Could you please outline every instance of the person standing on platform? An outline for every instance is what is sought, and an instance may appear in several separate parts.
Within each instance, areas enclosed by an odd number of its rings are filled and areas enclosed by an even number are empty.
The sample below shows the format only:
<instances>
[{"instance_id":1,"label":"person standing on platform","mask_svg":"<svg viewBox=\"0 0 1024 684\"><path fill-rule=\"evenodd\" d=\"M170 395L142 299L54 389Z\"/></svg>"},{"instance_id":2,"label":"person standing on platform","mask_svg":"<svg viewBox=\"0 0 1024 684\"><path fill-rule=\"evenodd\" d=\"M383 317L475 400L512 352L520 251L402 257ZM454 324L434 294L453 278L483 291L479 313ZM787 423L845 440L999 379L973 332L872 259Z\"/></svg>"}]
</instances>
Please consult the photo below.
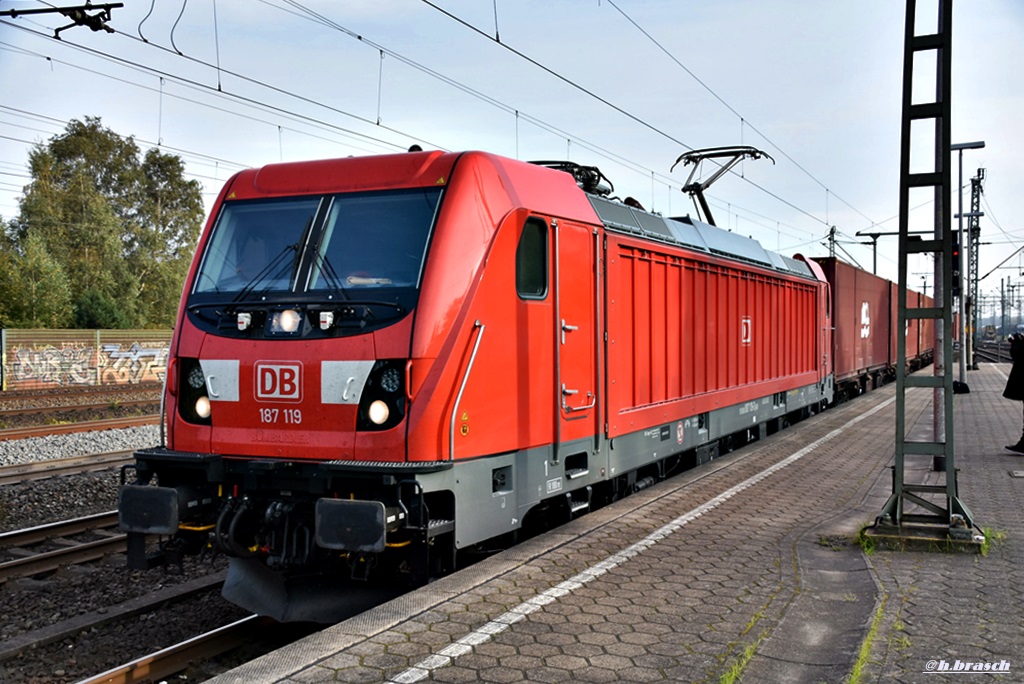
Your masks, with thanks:
<instances>
[{"instance_id":1,"label":"person standing on platform","mask_svg":"<svg viewBox=\"0 0 1024 684\"><path fill-rule=\"evenodd\" d=\"M1024 401L1024 334L1014 332L1008 339L1010 346L1010 354L1012 361L1012 366L1006 386L1003 393L1003 397L1015 401ZM1010 453L1018 455L1024 455L1024 431L1016 444L1006 446L1005 450Z\"/></svg>"}]
</instances>

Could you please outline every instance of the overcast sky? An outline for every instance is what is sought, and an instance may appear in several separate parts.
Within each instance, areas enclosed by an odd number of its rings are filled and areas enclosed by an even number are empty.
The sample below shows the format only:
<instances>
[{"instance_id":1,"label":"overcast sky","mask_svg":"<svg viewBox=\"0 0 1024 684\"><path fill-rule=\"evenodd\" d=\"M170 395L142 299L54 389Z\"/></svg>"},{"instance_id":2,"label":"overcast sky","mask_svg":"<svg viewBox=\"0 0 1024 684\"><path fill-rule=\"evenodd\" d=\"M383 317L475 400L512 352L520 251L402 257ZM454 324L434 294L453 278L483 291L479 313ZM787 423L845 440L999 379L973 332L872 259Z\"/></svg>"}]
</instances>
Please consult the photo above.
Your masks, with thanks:
<instances>
[{"instance_id":1,"label":"overcast sky","mask_svg":"<svg viewBox=\"0 0 1024 684\"><path fill-rule=\"evenodd\" d=\"M695 211L679 189L690 169L669 168L686 149L739 144L757 146L776 160L747 161L710 190L716 223L786 254L826 255L829 225L840 231L840 255L871 271L873 252L856 233L897 231L900 112L905 3L895 0L824 2L818 0L388 0L290 2L286 0L126 0L108 22L114 34L71 27L54 40L54 29L71 22L58 14L0 18L0 217L16 216L29 148L61 132L69 120L95 116L117 133L134 136L143 150L155 145L184 157L189 175L202 182L208 208L222 182L240 168L275 162L400 151L413 144L450 150L481 149L525 160L566 158L603 169L620 196L631 195L652 210L673 216ZM964 152L964 183L984 166L986 174L980 269L983 293L996 292L1003 277L1021 283L1024 259L1016 255L999 271L996 266L1023 245L1024 165L1019 133L1024 119L1024 1L974 0L955 3L954 18L952 142L986 141L986 148ZM877 254L879 274L897 279L896 237L882 237ZM910 267L909 285L931 291L931 263L918 256ZM932 228L931 204L915 195L911 229ZM935 73L925 65L915 79L921 101L933 94ZM926 133L914 156L919 171L932 164ZM54 3L0 0L0 10L42 8ZM920 16L934 17L934 0L918 0Z\"/></svg>"}]
</instances>

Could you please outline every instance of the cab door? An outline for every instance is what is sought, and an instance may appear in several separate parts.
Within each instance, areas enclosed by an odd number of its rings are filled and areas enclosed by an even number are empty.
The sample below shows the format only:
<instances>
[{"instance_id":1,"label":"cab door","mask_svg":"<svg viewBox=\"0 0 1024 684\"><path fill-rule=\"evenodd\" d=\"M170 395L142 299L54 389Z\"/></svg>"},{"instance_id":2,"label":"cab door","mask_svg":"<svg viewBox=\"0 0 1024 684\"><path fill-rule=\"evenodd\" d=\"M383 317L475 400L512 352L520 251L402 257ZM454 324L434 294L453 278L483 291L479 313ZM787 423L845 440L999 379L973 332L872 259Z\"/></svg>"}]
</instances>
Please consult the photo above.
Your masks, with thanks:
<instances>
[{"instance_id":1,"label":"cab door","mask_svg":"<svg viewBox=\"0 0 1024 684\"><path fill-rule=\"evenodd\" d=\"M593 437L598 433L598 335L597 288L598 284L597 249L598 234L593 227L560 219L552 221L555 245L555 300L557 436L555 459L561 443Z\"/></svg>"}]
</instances>

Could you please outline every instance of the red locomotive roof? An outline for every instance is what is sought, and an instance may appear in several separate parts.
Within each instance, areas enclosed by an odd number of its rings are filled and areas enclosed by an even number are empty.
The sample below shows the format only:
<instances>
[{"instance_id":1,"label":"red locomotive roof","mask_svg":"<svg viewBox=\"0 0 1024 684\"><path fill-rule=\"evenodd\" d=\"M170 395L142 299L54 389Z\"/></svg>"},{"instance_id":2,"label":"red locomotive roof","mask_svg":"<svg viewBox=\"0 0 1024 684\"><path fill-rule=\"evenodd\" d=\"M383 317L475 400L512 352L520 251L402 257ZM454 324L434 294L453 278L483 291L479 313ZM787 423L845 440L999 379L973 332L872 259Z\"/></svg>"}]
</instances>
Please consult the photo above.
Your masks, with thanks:
<instances>
[{"instance_id":1,"label":"red locomotive roof","mask_svg":"<svg viewBox=\"0 0 1024 684\"><path fill-rule=\"evenodd\" d=\"M460 155L456 153L426 152L272 164L239 172L228 184L225 199L243 199L259 197L341 192L443 185L447 184L452 167Z\"/></svg>"}]
</instances>

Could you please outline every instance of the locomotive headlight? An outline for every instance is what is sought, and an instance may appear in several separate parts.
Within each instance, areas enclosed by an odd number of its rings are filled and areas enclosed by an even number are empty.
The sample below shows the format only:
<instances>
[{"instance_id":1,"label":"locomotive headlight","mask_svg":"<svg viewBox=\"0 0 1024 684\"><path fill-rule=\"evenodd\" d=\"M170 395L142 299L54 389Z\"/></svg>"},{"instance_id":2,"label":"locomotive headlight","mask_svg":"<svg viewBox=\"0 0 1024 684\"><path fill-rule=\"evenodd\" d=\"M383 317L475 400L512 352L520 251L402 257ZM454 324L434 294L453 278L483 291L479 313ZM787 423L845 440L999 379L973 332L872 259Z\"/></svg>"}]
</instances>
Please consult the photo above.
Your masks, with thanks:
<instances>
[{"instance_id":1,"label":"locomotive headlight","mask_svg":"<svg viewBox=\"0 0 1024 684\"><path fill-rule=\"evenodd\" d=\"M179 357L174 365L174 370L179 374L177 411L180 417L187 422L197 425L210 425L211 405L208 392L206 375L198 359L189 357Z\"/></svg>"},{"instance_id":2,"label":"locomotive headlight","mask_svg":"<svg viewBox=\"0 0 1024 684\"><path fill-rule=\"evenodd\" d=\"M382 359L376 361L365 380L359 402L356 425L357 430L379 431L393 429L402 422L406 414L407 400L404 386L406 381L404 374L406 361L399 359Z\"/></svg>"},{"instance_id":3,"label":"locomotive headlight","mask_svg":"<svg viewBox=\"0 0 1024 684\"><path fill-rule=\"evenodd\" d=\"M375 400L370 405L368 411L368 417L370 421L377 425L381 425L386 422L390 414L390 410L385 402L381 400Z\"/></svg>"},{"instance_id":4,"label":"locomotive headlight","mask_svg":"<svg viewBox=\"0 0 1024 684\"><path fill-rule=\"evenodd\" d=\"M202 396L196 400L195 407L195 411L198 416L203 419L209 418L211 414L211 403L208 397Z\"/></svg>"},{"instance_id":5,"label":"locomotive headlight","mask_svg":"<svg viewBox=\"0 0 1024 684\"><path fill-rule=\"evenodd\" d=\"M302 318L298 311L291 309L286 309L272 314L271 323L271 331L275 333L293 333L297 331L301 322Z\"/></svg>"}]
</instances>

